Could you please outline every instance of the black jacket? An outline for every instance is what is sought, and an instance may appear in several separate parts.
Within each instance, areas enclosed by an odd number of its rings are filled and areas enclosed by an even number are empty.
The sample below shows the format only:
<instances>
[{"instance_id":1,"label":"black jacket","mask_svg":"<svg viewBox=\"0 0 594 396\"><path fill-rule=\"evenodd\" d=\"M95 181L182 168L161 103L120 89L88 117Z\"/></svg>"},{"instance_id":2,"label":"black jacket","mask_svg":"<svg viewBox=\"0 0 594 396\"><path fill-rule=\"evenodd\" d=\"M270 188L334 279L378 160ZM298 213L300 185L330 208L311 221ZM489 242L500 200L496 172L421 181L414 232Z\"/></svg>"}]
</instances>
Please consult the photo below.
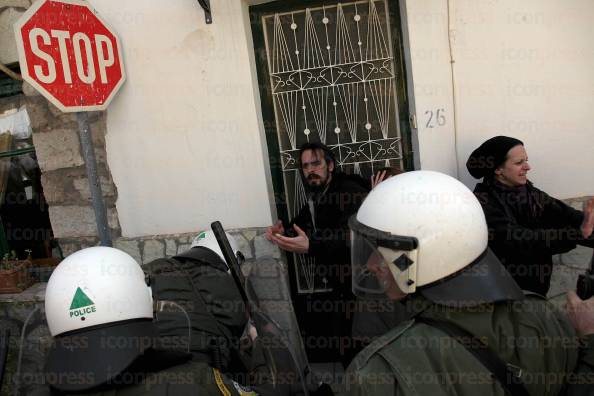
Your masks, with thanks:
<instances>
[{"instance_id":1,"label":"black jacket","mask_svg":"<svg viewBox=\"0 0 594 396\"><path fill-rule=\"evenodd\" d=\"M307 203L301 208L298 214L285 229L288 235L294 235L293 224L298 226L309 236L309 248L308 255L316 259L316 276L325 277L329 286L341 293L350 293L350 257L348 220L351 215L355 214L369 191L364 180L354 175L348 175L341 173L335 173L326 192L314 201L315 225L311 215L310 209Z\"/></svg>"},{"instance_id":2,"label":"black jacket","mask_svg":"<svg viewBox=\"0 0 594 396\"><path fill-rule=\"evenodd\" d=\"M112 379L110 383L96 389L78 393L62 393L45 389L33 395L38 396L78 395L97 396L167 396L220 395L237 396L251 394L250 389L243 387L216 369L209 366L205 362L183 359L179 353L177 357L174 352L162 350L149 350L148 353L136 360L126 371ZM242 387L245 391L241 392Z\"/></svg>"},{"instance_id":3,"label":"black jacket","mask_svg":"<svg viewBox=\"0 0 594 396\"><path fill-rule=\"evenodd\" d=\"M193 360L202 361L224 372L232 370L233 354L238 348L238 343L247 322L246 308L231 275L226 272L226 264L211 250L201 247L195 247L174 257L156 259L145 265L145 271L150 275L153 298L160 301L172 301L178 304L180 308L168 309L157 313L157 326L164 345L171 349L189 350L193 355ZM191 335L187 333L191 323ZM187 317L180 310L186 311Z\"/></svg>"},{"instance_id":4,"label":"black jacket","mask_svg":"<svg viewBox=\"0 0 594 396\"><path fill-rule=\"evenodd\" d=\"M535 187L529 182L524 191L505 187L492 180L487 180L476 185L474 192L483 207L489 231L489 246L514 278L522 289L532 291L545 296L549 289L552 270L552 255L568 252L580 244L594 247L594 239L584 240L581 235L580 227L583 220L583 213L572 208Z\"/></svg>"}]
</instances>

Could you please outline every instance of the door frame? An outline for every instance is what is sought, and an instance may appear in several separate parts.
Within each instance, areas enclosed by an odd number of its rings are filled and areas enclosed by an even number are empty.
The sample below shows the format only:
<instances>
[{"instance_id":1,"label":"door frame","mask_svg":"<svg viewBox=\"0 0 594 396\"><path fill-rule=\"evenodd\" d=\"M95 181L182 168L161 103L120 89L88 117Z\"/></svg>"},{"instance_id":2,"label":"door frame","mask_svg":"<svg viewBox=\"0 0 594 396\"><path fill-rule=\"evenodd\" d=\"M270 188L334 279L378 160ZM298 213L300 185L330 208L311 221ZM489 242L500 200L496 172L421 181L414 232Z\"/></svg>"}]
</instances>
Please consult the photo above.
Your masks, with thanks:
<instances>
[{"instance_id":1,"label":"door frame","mask_svg":"<svg viewBox=\"0 0 594 396\"><path fill-rule=\"evenodd\" d=\"M276 123L271 88L261 83L270 81L266 56L264 34L261 23L261 17L276 12L288 12L306 7L316 7L324 5L335 5L341 1L334 0L281 0L250 6L248 5L249 20L251 27L254 56L260 95L260 104L273 191L274 203L278 218L286 222L290 221L284 189L280 151L276 129ZM390 10L390 35L395 68L404 77L396 81L396 95L399 105L399 115L403 154L404 171L419 169L418 140L416 126L412 120L415 109L413 96L410 49L406 19L406 9L405 0L387 0Z\"/></svg>"},{"instance_id":2,"label":"door frame","mask_svg":"<svg viewBox=\"0 0 594 396\"><path fill-rule=\"evenodd\" d=\"M290 221L290 216L283 175L282 162L277 134L272 91L266 55L265 38L262 23L262 17L277 12L288 12L305 8L329 5L335 6L341 0L289 0L263 1L248 0L245 2L252 36L251 38L256 72L256 82L259 88L260 104L263 128L268 158L271 185L274 202L269 203L273 212L276 208L276 217L286 224ZM406 14L406 0L386 0L389 7L390 38L395 68L402 77L395 81L395 93L399 111L399 124L402 146L404 171L420 169L417 127L415 120L415 111L411 59ZM293 297L298 294L297 280L294 271L293 254L285 254Z\"/></svg>"}]
</instances>

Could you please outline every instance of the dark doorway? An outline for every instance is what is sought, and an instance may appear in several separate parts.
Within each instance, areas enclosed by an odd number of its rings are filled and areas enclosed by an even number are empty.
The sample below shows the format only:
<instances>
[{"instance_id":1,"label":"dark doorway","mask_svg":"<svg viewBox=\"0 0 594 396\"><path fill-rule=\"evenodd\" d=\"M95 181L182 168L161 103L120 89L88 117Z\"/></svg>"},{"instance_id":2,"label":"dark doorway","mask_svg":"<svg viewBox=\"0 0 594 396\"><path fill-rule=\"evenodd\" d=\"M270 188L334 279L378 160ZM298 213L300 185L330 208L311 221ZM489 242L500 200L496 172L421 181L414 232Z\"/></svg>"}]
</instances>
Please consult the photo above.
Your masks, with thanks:
<instances>
[{"instance_id":1,"label":"dark doorway","mask_svg":"<svg viewBox=\"0 0 594 396\"><path fill-rule=\"evenodd\" d=\"M338 1L295 1L270 2L266 4L250 7L250 15L266 137L278 216L285 222L294 217L307 200L298 167L298 149L305 142L321 141L331 148L337 161L337 166L342 172L358 174L368 180L375 169L391 165L404 170L413 170L411 133L403 52L403 38L399 2L386 0ZM307 296L328 291L322 279L316 279L315 260L304 255L291 255L289 265L293 297L298 319L307 314L305 300ZM314 351L306 345L310 359Z\"/></svg>"}]
</instances>

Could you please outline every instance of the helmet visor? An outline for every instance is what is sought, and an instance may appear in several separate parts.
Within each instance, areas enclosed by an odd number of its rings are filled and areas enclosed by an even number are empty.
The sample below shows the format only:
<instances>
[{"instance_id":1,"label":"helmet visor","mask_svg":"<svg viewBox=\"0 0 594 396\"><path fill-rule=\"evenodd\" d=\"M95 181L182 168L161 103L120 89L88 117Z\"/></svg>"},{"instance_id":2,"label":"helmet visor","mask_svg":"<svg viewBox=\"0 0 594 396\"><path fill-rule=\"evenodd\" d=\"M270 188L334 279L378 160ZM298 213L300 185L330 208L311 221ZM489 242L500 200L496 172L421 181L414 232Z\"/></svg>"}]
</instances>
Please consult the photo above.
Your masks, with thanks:
<instances>
[{"instance_id":1,"label":"helmet visor","mask_svg":"<svg viewBox=\"0 0 594 396\"><path fill-rule=\"evenodd\" d=\"M352 274L352 286L353 292L357 297L364 298L386 298L385 293L388 277L392 276L389 269L385 263L383 257L374 244L362 235L356 232L351 230L351 252Z\"/></svg>"},{"instance_id":2,"label":"helmet visor","mask_svg":"<svg viewBox=\"0 0 594 396\"><path fill-rule=\"evenodd\" d=\"M382 231L375 230L360 223L356 219L356 214L349 219L351 250L352 280L353 293L358 297L378 299L387 298L386 291L396 285L393 275L380 249L387 249L409 251L417 248L417 240L413 237L396 236Z\"/></svg>"}]
</instances>

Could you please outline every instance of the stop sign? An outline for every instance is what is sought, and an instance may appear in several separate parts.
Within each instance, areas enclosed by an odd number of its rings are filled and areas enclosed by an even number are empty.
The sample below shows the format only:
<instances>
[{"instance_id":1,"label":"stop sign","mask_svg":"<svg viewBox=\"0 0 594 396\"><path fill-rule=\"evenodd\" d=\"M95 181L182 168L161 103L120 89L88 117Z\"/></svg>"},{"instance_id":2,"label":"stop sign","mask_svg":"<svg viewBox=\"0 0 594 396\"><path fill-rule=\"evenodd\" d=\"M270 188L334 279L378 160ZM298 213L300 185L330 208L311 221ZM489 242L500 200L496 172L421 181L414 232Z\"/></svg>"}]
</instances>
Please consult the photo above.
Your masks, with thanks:
<instances>
[{"instance_id":1,"label":"stop sign","mask_svg":"<svg viewBox=\"0 0 594 396\"><path fill-rule=\"evenodd\" d=\"M14 25L22 77L50 101L64 112L104 110L124 81L125 77L119 40L113 32L90 6L87 2L78 0L39 0L30 7Z\"/></svg>"}]
</instances>

